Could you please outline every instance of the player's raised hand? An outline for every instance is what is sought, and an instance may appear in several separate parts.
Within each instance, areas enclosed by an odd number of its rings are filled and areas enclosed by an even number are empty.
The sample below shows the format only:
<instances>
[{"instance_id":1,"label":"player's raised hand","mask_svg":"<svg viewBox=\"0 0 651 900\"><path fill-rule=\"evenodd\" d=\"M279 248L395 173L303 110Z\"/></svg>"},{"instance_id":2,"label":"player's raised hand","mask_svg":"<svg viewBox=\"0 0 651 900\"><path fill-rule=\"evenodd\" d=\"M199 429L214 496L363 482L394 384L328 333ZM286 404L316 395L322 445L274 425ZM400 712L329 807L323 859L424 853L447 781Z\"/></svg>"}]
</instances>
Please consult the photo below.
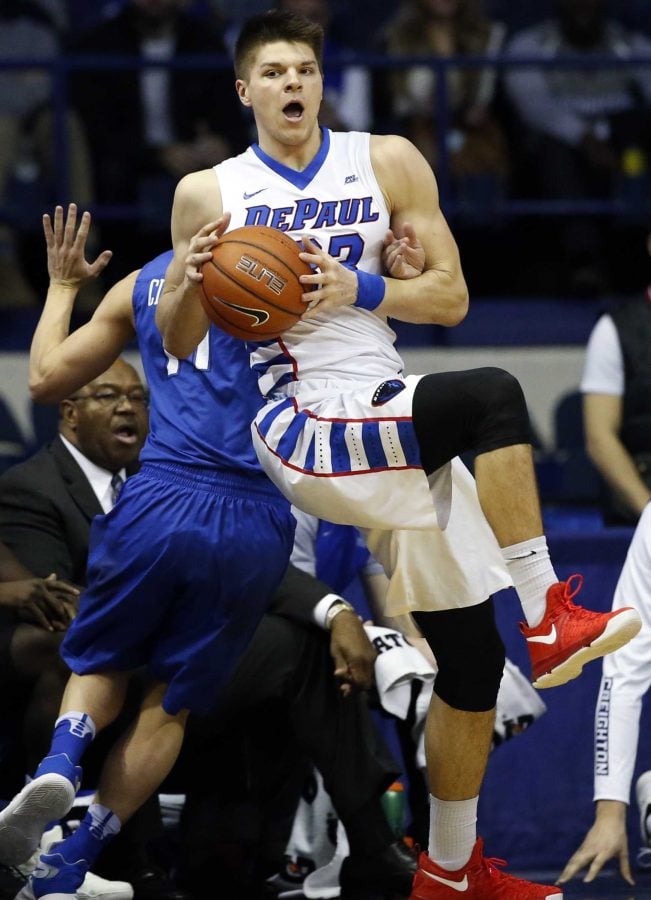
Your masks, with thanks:
<instances>
[{"instance_id":1,"label":"player's raised hand","mask_svg":"<svg viewBox=\"0 0 651 900\"><path fill-rule=\"evenodd\" d=\"M395 278L406 280L421 274L425 264L425 252L421 243L418 239L412 225L405 222L399 235L389 228L387 232L383 244L382 262L389 275Z\"/></svg>"},{"instance_id":2,"label":"player's raised hand","mask_svg":"<svg viewBox=\"0 0 651 900\"><path fill-rule=\"evenodd\" d=\"M62 206L56 206L53 221L48 214L43 214L43 227L47 249L47 260L50 283L77 288L86 281L96 278L104 269L112 257L112 251L106 249L92 262L88 262L85 257L87 239L91 222L91 214L86 210L77 229L77 205L70 202L65 220Z\"/></svg>"}]
</instances>

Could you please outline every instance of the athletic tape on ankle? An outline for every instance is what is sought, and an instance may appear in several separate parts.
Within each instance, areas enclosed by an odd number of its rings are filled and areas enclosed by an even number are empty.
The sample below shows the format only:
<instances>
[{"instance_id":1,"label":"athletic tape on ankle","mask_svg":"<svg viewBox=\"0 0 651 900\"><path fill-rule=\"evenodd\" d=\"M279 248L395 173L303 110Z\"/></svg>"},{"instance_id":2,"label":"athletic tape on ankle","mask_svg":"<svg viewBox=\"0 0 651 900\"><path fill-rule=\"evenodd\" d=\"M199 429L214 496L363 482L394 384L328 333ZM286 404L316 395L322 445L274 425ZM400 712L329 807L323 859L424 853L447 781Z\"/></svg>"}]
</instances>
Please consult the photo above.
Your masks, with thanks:
<instances>
[{"instance_id":1,"label":"athletic tape on ankle","mask_svg":"<svg viewBox=\"0 0 651 900\"><path fill-rule=\"evenodd\" d=\"M356 270L356 274L358 283L358 288L357 299L353 305L362 308L371 311L377 308L384 298L386 286L383 276L378 275Z\"/></svg>"}]
</instances>

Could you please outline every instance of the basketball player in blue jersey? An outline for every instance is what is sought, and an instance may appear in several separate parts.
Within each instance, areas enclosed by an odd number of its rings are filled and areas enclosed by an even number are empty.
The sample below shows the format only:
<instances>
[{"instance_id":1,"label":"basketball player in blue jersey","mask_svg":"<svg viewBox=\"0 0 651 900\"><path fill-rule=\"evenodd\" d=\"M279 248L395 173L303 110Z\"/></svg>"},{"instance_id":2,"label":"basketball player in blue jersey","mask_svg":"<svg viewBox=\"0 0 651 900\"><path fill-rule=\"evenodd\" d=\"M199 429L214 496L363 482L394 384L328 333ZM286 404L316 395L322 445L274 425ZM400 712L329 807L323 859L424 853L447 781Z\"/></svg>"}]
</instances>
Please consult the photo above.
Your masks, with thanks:
<instances>
[{"instance_id":1,"label":"basketball player in blue jersey","mask_svg":"<svg viewBox=\"0 0 651 900\"><path fill-rule=\"evenodd\" d=\"M561 889L531 884L499 872L485 856L476 832L477 801L486 765L504 653L488 597L498 589L514 583L526 615L522 630L529 647L535 684L541 688L560 684L578 675L584 663L628 642L641 625L635 610L625 609L617 615L592 613L574 604L578 578L559 583L549 557L538 502L525 401L516 379L498 368L405 378L388 319L455 326L468 312L468 295L455 242L441 211L434 174L416 148L403 137L331 132L318 125L322 88L322 29L302 17L275 11L246 21L235 46L236 90L243 105L253 111L259 140L241 155L180 180L171 217L174 253L156 315L168 351L183 358L205 339L209 323L199 301L201 266L224 231L250 223L273 226L303 242L302 257L315 271L304 277L306 313L281 339L260 344L251 356L266 403L253 422L254 440L263 468L297 506L321 518L366 528L368 546L390 575L389 613L412 612L438 660L439 669L426 732L431 811L429 851L421 856L411 900L442 900L463 893L474 900L511 896L526 900L561 897ZM384 277L380 256L387 240L402 263L397 277ZM469 450L476 454L476 486L457 456Z\"/></svg>"},{"instance_id":2,"label":"basketball player in blue jersey","mask_svg":"<svg viewBox=\"0 0 651 900\"><path fill-rule=\"evenodd\" d=\"M252 448L249 424L261 402L243 344L214 329L190 359L179 360L164 352L154 316L170 251L112 287L89 323L68 336L72 309L80 281L97 273L111 257L107 252L89 265L83 252L90 219L85 213L76 234L76 207L71 206L64 226L62 208L56 209L54 225L44 216L51 281L43 313L35 333L30 358L30 387L35 400L63 399L104 369L136 335L152 395L150 432L141 455L141 471L126 482L119 500L109 515L95 518L91 530L87 587L61 649L71 672L49 752L30 782L0 814L0 861L22 863L36 849L45 824L62 816L72 804L81 774L79 763L87 744L120 713L131 670L147 665L153 679L136 722L109 754L95 799L77 832L42 858L20 900L71 898L107 840L160 784L178 756L189 711L209 712L252 636L287 565L292 546L294 523L289 504L263 473Z\"/></svg>"}]
</instances>

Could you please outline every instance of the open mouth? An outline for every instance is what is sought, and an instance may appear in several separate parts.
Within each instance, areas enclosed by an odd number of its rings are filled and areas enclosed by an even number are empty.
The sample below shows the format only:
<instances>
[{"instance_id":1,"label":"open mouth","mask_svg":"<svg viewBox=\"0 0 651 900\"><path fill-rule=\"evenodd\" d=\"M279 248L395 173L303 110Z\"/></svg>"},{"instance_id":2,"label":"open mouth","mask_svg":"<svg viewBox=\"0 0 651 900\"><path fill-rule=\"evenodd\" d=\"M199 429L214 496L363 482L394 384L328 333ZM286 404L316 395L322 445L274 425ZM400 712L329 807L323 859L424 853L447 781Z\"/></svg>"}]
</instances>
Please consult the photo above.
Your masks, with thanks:
<instances>
[{"instance_id":1,"label":"open mouth","mask_svg":"<svg viewBox=\"0 0 651 900\"><path fill-rule=\"evenodd\" d=\"M138 430L132 425L124 423L113 430L113 434L120 443L131 446L135 444L138 440Z\"/></svg>"},{"instance_id":2,"label":"open mouth","mask_svg":"<svg viewBox=\"0 0 651 900\"><path fill-rule=\"evenodd\" d=\"M304 110L302 103L296 101L292 101L283 108L283 113L288 120L297 121L302 118Z\"/></svg>"}]
</instances>

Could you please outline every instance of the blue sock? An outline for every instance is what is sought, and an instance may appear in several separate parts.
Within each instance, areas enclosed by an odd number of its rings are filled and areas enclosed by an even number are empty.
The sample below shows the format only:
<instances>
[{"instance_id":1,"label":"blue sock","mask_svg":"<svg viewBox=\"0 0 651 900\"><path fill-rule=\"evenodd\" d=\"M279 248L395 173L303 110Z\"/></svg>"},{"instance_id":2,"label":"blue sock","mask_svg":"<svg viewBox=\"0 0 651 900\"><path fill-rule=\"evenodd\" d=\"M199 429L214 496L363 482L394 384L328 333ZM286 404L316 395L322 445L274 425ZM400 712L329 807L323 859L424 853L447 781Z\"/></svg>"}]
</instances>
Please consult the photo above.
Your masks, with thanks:
<instances>
[{"instance_id":1,"label":"blue sock","mask_svg":"<svg viewBox=\"0 0 651 900\"><path fill-rule=\"evenodd\" d=\"M93 720L88 714L70 710L58 718L56 722L50 750L36 772L35 777L50 770L47 760L60 754L64 754L73 765L78 765L85 750L95 736L96 730Z\"/></svg>"},{"instance_id":2,"label":"blue sock","mask_svg":"<svg viewBox=\"0 0 651 900\"><path fill-rule=\"evenodd\" d=\"M48 853L42 853L32 874L31 887L35 898L53 895L77 896L77 891L105 845L120 829L120 821L110 810L99 804L91 804L87 813L77 830L62 842L53 845Z\"/></svg>"},{"instance_id":3,"label":"blue sock","mask_svg":"<svg viewBox=\"0 0 651 900\"><path fill-rule=\"evenodd\" d=\"M76 831L62 843L53 847L50 853L55 854L59 853L67 860L72 863L84 859L87 863L86 870L90 869L101 851L111 839L120 831L121 825L119 818L108 808L98 803L92 803Z\"/></svg>"}]
</instances>

